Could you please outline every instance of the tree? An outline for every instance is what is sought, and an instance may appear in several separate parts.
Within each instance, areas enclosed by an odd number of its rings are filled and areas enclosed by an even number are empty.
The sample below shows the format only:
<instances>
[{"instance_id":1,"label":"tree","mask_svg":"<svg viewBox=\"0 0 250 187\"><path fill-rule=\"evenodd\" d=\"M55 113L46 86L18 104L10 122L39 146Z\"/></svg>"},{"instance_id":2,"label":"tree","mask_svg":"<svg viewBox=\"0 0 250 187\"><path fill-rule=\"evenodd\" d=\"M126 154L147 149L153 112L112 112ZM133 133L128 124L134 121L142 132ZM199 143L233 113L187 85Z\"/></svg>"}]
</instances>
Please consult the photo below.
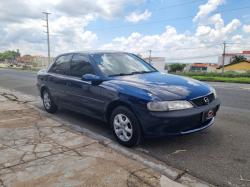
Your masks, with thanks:
<instances>
[{"instance_id":1,"label":"tree","mask_svg":"<svg viewBox=\"0 0 250 187\"><path fill-rule=\"evenodd\" d=\"M7 51L6 51L2 53L0 53L0 61L9 60L13 60L20 56L20 52L18 51L13 51L9 50Z\"/></svg>"},{"instance_id":2,"label":"tree","mask_svg":"<svg viewBox=\"0 0 250 187\"><path fill-rule=\"evenodd\" d=\"M240 62L248 60L247 59L245 56L241 55L237 55L233 57L231 63L232 64L240 63Z\"/></svg>"},{"instance_id":3,"label":"tree","mask_svg":"<svg viewBox=\"0 0 250 187\"><path fill-rule=\"evenodd\" d=\"M175 63L177 64L173 64L169 65L170 69L170 73L171 72L183 71L183 69L184 69L186 65L185 64L181 64Z\"/></svg>"}]
</instances>

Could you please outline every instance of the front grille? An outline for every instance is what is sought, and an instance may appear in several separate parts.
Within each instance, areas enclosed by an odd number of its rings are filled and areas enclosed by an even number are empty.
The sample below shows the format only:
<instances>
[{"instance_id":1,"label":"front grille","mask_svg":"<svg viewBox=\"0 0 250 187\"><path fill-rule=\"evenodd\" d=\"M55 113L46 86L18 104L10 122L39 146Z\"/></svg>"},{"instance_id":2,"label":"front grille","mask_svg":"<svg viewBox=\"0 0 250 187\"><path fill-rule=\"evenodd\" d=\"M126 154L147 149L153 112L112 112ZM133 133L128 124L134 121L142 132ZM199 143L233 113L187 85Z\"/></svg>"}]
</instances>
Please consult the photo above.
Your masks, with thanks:
<instances>
[{"instance_id":1,"label":"front grille","mask_svg":"<svg viewBox=\"0 0 250 187\"><path fill-rule=\"evenodd\" d=\"M197 98L196 98L190 101L193 103L197 106L201 106L206 105L212 102L215 98L213 93L210 94L206 96L204 96ZM205 102L205 99L203 98L207 98L208 100L208 102Z\"/></svg>"}]
</instances>

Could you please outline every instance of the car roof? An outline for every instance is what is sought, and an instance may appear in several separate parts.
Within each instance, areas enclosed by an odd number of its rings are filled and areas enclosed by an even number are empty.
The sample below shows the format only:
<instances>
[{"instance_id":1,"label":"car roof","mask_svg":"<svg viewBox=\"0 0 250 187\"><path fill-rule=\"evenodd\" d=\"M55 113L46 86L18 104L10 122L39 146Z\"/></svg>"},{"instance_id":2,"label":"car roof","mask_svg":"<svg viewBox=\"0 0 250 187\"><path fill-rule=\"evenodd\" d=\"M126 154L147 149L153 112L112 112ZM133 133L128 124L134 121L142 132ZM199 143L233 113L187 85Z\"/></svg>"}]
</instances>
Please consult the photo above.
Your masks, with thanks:
<instances>
[{"instance_id":1,"label":"car roof","mask_svg":"<svg viewBox=\"0 0 250 187\"><path fill-rule=\"evenodd\" d=\"M65 53L58 55L58 56L70 54L86 54L91 55L101 53L129 53L127 52L122 51L108 50L89 50L87 51L78 51Z\"/></svg>"}]
</instances>

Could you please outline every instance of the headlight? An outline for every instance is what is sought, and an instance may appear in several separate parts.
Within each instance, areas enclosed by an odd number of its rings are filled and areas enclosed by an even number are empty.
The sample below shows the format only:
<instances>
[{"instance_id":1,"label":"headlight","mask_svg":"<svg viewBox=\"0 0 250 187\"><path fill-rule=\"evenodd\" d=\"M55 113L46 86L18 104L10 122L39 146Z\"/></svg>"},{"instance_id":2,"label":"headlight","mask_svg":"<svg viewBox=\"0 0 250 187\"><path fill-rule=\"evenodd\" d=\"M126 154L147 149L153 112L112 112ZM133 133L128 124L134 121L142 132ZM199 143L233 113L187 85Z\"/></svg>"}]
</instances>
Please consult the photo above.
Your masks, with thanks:
<instances>
[{"instance_id":1,"label":"headlight","mask_svg":"<svg viewBox=\"0 0 250 187\"><path fill-rule=\"evenodd\" d=\"M180 101L169 101L155 102L151 102L147 103L147 106L148 110L153 111L167 111L180 110L184 109L193 108L193 106L190 102L186 101L178 100Z\"/></svg>"},{"instance_id":2,"label":"headlight","mask_svg":"<svg viewBox=\"0 0 250 187\"><path fill-rule=\"evenodd\" d=\"M215 98L217 98L217 94L215 89L214 89L212 86L211 91L214 95Z\"/></svg>"}]
</instances>

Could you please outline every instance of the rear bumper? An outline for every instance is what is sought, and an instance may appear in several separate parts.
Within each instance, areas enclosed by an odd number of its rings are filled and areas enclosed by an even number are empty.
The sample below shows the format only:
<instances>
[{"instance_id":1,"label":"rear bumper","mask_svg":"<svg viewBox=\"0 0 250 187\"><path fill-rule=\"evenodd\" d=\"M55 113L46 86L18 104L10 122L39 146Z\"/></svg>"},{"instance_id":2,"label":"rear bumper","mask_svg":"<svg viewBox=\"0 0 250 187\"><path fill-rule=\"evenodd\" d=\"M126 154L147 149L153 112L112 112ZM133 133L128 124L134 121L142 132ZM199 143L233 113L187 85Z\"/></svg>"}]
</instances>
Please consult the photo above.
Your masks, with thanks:
<instances>
[{"instance_id":1,"label":"rear bumper","mask_svg":"<svg viewBox=\"0 0 250 187\"><path fill-rule=\"evenodd\" d=\"M196 132L207 128L213 124L215 120L215 117L207 120L203 120L203 113L213 109L215 116L220 106L220 100L216 99L208 105L197 107L191 109L175 111L167 112L152 112L145 110L139 112L143 131L145 137L161 137L175 135L182 135Z\"/></svg>"}]
</instances>

